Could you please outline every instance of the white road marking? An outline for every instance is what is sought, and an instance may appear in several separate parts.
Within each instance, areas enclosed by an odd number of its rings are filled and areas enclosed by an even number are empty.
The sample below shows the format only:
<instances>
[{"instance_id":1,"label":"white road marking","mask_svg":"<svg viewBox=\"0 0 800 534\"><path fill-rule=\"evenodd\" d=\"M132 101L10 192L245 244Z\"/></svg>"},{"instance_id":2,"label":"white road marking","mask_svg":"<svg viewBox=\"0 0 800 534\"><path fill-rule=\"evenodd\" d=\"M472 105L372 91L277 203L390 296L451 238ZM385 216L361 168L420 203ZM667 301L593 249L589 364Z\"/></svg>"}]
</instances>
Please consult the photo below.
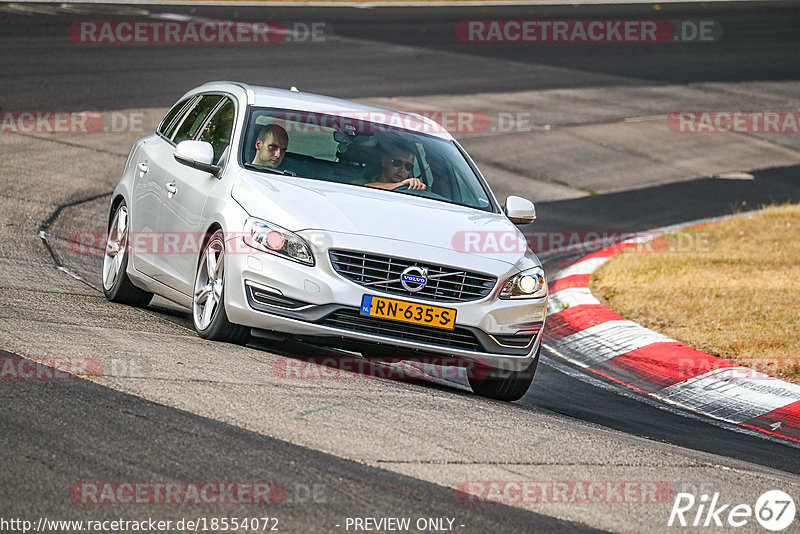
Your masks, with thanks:
<instances>
[{"instance_id":1,"label":"white road marking","mask_svg":"<svg viewBox=\"0 0 800 534\"><path fill-rule=\"evenodd\" d=\"M562 311L570 307L582 305L599 305L600 301L595 297L588 288L577 288L569 288L550 294L548 302L548 316Z\"/></svg>"},{"instance_id":2,"label":"white road marking","mask_svg":"<svg viewBox=\"0 0 800 534\"><path fill-rule=\"evenodd\" d=\"M561 270L553 276L548 277L550 282L573 275L581 275L590 274L610 259L609 257L596 257L580 261Z\"/></svg>"},{"instance_id":3,"label":"white road marking","mask_svg":"<svg viewBox=\"0 0 800 534\"><path fill-rule=\"evenodd\" d=\"M800 400L800 386L767 376L744 367L720 368L671 386L659 391L655 396L732 423L740 423Z\"/></svg>"},{"instance_id":4,"label":"white road marking","mask_svg":"<svg viewBox=\"0 0 800 534\"><path fill-rule=\"evenodd\" d=\"M561 351L581 354L580 361L582 365L591 366L601 363L615 357L651 344L661 342L672 342L672 339L627 320L620 321L609 321L566 336L557 341L550 341Z\"/></svg>"}]
</instances>

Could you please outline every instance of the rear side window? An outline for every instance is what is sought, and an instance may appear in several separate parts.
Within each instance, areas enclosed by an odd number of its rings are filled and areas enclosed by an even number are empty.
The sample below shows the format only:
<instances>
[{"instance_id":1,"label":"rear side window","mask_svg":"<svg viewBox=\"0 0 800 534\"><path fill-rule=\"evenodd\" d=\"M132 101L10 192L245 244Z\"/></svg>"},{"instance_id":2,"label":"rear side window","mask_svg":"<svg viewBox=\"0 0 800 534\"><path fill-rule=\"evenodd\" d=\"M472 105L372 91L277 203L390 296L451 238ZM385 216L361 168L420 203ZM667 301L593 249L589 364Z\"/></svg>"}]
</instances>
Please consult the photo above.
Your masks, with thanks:
<instances>
[{"instance_id":1,"label":"rear side window","mask_svg":"<svg viewBox=\"0 0 800 534\"><path fill-rule=\"evenodd\" d=\"M218 161L229 144L232 133L235 114L235 107L232 99L226 98L224 103L219 107L203 130L200 135L199 140L208 142L212 145L214 152L214 162Z\"/></svg>"},{"instance_id":2,"label":"rear side window","mask_svg":"<svg viewBox=\"0 0 800 534\"><path fill-rule=\"evenodd\" d=\"M158 128L157 132L168 138L170 138L178 123L179 114L188 106L189 102L194 96L181 101L170 110L164 118Z\"/></svg>"},{"instance_id":3,"label":"rear side window","mask_svg":"<svg viewBox=\"0 0 800 534\"><path fill-rule=\"evenodd\" d=\"M223 97L220 95L204 95L184 117L174 136L173 140L176 144L186 140L193 139L198 130L211 112Z\"/></svg>"}]
</instances>

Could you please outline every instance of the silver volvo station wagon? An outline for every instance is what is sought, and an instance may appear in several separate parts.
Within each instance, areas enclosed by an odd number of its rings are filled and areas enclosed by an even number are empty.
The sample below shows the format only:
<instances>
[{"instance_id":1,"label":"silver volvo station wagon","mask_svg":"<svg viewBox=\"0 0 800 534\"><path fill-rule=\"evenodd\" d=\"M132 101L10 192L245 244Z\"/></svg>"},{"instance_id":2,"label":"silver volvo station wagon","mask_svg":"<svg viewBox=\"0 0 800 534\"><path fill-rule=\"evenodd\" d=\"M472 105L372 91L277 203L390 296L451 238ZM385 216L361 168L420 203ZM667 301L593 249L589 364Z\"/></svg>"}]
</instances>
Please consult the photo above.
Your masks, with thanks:
<instances>
[{"instance_id":1,"label":"silver volvo station wagon","mask_svg":"<svg viewBox=\"0 0 800 534\"><path fill-rule=\"evenodd\" d=\"M472 389L479 395L508 401L521 398L529 388L537 366L547 306L548 289L543 268L516 226L536 219L532 202L510 195L501 206L471 158L449 133L431 119L312 94L226 82L211 82L188 92L170 109L154 133L135 141L112 199L102 276L105 295L110 301L145 307L155 293L191 309L195 329L202 338L245 344L252 336L270 339L290 338L361 352L365 357L445 358L465 367ZM479 251L469 245L487 238L510 246Z\"/></svg>"}]
</instances>

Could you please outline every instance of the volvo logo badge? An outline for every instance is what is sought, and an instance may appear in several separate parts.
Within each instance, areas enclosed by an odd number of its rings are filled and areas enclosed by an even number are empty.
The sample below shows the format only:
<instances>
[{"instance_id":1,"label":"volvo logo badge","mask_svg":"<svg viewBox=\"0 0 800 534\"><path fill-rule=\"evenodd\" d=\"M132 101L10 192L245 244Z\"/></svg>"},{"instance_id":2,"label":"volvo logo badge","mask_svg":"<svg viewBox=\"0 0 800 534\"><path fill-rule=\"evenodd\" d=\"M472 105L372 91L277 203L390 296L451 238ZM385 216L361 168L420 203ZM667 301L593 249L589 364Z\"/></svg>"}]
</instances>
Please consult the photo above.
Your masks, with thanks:
<instances>
[{"instance_id":1,"label":"volvo logo badge","mask_svg":"<svg viewBox=\"0 0 800 534\"><path fill-rule=\"evenodd\" d=\"M407 290L413 292L417 292L423 289L428 281L426 269L416 266L412 266L405 269L402 273L400 279L401 285Z\"/></svg>"}]
</instances>

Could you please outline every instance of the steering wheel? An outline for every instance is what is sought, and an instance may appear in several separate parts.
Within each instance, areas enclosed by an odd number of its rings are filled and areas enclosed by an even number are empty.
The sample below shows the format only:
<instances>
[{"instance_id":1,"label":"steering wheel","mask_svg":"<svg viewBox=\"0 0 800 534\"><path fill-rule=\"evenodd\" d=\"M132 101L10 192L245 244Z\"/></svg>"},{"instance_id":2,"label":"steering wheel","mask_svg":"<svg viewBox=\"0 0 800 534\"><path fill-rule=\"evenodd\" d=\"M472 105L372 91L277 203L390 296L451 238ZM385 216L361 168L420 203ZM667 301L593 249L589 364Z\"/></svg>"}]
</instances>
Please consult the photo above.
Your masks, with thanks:
<instances>
[{"instance_id":1,"label":"steering wheel","mask_svg":"<svg viewBox=\"0 0 800 534\"><path fill-rule=\"evenodd\" d=\"M418 190L420 189L410 189L408 185L404 185L394 189L394 191L399 191L408 194L429 198L441 200L449 201L449 199L439 194L426 189Z\"/></svg>"}]
</instances>

